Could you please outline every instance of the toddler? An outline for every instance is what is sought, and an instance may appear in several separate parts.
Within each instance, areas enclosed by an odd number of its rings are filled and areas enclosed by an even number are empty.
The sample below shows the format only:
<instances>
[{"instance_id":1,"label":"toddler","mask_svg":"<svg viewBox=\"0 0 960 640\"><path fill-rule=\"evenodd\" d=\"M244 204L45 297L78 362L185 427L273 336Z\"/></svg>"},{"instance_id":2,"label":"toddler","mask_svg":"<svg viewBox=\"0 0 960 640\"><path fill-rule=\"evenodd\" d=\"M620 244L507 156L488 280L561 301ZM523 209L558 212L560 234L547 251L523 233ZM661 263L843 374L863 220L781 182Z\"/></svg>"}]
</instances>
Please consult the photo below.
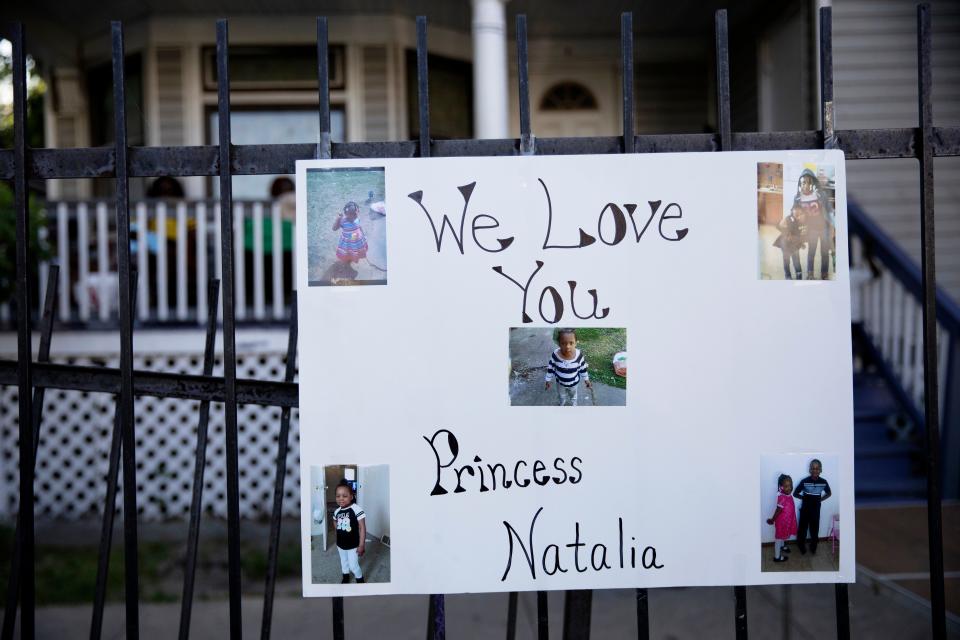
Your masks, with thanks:
<instances>
[{"instance_id":1,"label":"toddler","mask_svg":"<svg viewBox=\"0 0 960 640\"><path fill-rule=\"evenodd\" d=\"M785 279L803 279L799 252L804 243L804 235L805 231L799 220L798 215L800 211L799 207L795 205L791 210L790 214L781 220L777 227L780 233L772 245L781 249ZM791 261L795 275L791 275Z\"/></svg>"},{"instance_id":2,"label":"toddler","mask_svg":"<svg viewBox=\"0 0 960 640\"><path fill-rule=\"evenodd\" d=\"M778 492L776 509L772 517L767 519L767 524L775 526L775 544L773 561L778 563L784 562L788 559L783 552L788 550L786 543L790 536L796 534L797 528L796 509L791 494L793 487L792 479L789 475L781 474L778 479Z\"/></svg>"},{"instance_id":3,"label":"toddler","mask_svg":"<svg viewBox=\"0 0 960 640\"><path fill-rule=\"evenodd\" d=\"M832 495L829 483L821 476L822 464L818 459L812 459L809 465L809 476L803 479L797 486L793 496L802 500L799 518L799 530L797 534L798 546L802 555L806 553L807 535L809 530L809 544L811 553L815 555L819 536L820 504Z\"/></svg>"},{"instance_id":4,"label":"toddler","mask_svg":"<svg viewBox=\"0 0 960 640\"><path fill-rule=\"evenodd\" d=\"M340 230L340 236L336 252L336 257L345 267L349 268L351 263L356 263L367 256L368 244L363 229L358 223L359 207L356 202L350 201L344 205L343 212L339 214L333 226L333 230Z\"/></svg>"},{"instance_id":5,"label":"toddler","mask_svg":"<svg viewBox=\"0 0 960 640\"><path fill-rule=\"evenodd\" d=\"M333 513L336 535L336 539L342 570L342 583L348 583L352 571L357 583L365 583L359 563L359 557L365 553L365 537L366 531L364 510L356 504L355 493L350 483L345 479L339 482L336 489L335 497L338 507Z\"/></svg>"},{"instance_id":6,"label":"toddler","mask_svg":"<svg viewBox=\"0 0 960 640\"><path fill-rule=\"evenodd\" d=\"M588 365L582 353L577 347L577 341L575 329L569 328L560 330L557 338L559 347L553 351L549 359L545 379L545 389L549 390L552 382L556 379L559 406L578 406L577 390L581 378L587 387L593 389L587 371Z\"/></svg>"}]
</instances>

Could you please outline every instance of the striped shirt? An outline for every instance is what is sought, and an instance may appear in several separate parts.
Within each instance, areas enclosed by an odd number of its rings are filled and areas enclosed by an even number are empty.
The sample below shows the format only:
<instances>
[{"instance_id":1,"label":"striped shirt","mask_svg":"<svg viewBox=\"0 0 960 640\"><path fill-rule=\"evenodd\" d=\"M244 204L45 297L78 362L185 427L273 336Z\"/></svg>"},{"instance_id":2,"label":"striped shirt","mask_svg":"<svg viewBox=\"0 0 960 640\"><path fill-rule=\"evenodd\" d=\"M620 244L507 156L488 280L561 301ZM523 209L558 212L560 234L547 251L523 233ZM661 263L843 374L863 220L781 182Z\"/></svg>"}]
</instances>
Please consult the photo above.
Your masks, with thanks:
<instances>
[{"instance_id":1,"label":"striped shirt","mask_svg":"<svg viewBox=\"0 0 960 640\"><path fill-rule=\"evenodd\" d=\"M579 349L575 350L575 355L573 359L567 360L563 359L560 355L560 349L555 349L548 362L545 382L551 382L555 377L559 384L565 387L573 387L580 383L580 379L589 380L589 376L587 371L588 365L582 353Z\"/></svg>"}]
</instances>

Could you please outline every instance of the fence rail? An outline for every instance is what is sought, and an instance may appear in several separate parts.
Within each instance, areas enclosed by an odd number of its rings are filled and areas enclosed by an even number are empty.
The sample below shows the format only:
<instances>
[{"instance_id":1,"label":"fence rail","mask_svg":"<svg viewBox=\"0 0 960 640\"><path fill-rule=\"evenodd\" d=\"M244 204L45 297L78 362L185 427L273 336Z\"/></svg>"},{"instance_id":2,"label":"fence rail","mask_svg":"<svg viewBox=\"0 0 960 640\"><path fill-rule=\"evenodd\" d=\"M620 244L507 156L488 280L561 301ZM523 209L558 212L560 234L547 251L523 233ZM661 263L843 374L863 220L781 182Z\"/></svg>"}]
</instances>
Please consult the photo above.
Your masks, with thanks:
<instances>
[{"instance_id":1,"label":"fence rail","mask_svg":"<svg viewBox=\"0 0 960 640\"><path fill-rule=\"evenodd\" d=\"M633 136L634 92L632 73L622 73L624 137L536 139L530 126L525 18L518 16L517 29L520 139L433 141L429 139L427 40L426 19L417 18L417 59L420 141L331 145L327 67L327 20L318 18L319 139L317 144L231 146L227 20L216 22L219 145L200 147L135 148L127 147L123 28L120 23L112 23L115 137L114 149L28 149L25 142L26 74L23 27L17 23L12 30L14 95L14 148L0 152L0 178L13 179L17 220L17 301L18 361L0 364L0 383L19 385L20 503L17 536L19 570L10 576L13 583L4 616L3 639L12 637L18 594L22 636L33 637L35 629L33 518L35 429L39 426L39 405L32 395L35 368L38 393L50 382L119 394L107 490L115 492L121 470L125 487L135 487L136 456L133 399L135 390L163 397L205 397L222 399L225 406L230 636L241 638L237 422L237 403L242 399L236 375L235 331L245 293L236 278L242 271L232 221L221 216L218 262L221 266L224 367L223 377L154 374L155 387L146 390L142 376L131 369L134 304L128 178L136 176L218 175L223 210L233 210L231 175L291 173L296 159L313 158L602 153L826 148L843 148L847 158L916 158L920 159L922 254L921 290L922 364L924 390L923 414L926 424L938 424L935 270L933 243L933 157L960 155L960 127L933 127L931 92L931 33L929 8L918 7L918 88L920 115L917 129L834 130L830 7L820 9L820 94L823 123L821 130L783 133L733 133L730 126L730 81L726 10L715 13L717 134ZM77 367L37 364L31 360L31 288L28 250L27 179L115 178L116 245L121 356L119 368L92 381ZM932 636L946 637L940 489L940 429L926 429L927 504L929 535ZM135 639L139 633L137 491L124 491L123 496L126 636ZM112 540L105 534L101 551L91 637L98 638L103 611L102 588ZM738 639L748 636L746 587L733 586L735 605L730 617ZM445 634L445 608L442 594L429 599L427 637L442 638ZM837 634L843 639L850 636L847 586L835 585ZM259 383L265 404L294 403L290 383ZM582 618L589 613L590 592L568 592L567 611ZM647 591L637 589L638 638L649 637ZM632 21L625 16L621 23L623 63L633 48ZM333 598L333 637L344 637L343 601ZM538 637L546 639L548 615L545 593L538 594ZM514 637L516 622L516 598L509 598L507 637ZM565 635L581 637L589 633L589 627L565 624ZM274 589L268 580L264 603L267 622ZM186 597L180 605L187 620L192 602ZM280 513L272 513L272 531L279 531ZM286 464L281 456L277 461L278 483ZM134 206L136 223L143 230L147 225ZM268 621L260 631L263 638L271 634ZM42 325L47 340L52 323ZM195 501L203 487L194 484Z\"/></svg>"}]
</instances>

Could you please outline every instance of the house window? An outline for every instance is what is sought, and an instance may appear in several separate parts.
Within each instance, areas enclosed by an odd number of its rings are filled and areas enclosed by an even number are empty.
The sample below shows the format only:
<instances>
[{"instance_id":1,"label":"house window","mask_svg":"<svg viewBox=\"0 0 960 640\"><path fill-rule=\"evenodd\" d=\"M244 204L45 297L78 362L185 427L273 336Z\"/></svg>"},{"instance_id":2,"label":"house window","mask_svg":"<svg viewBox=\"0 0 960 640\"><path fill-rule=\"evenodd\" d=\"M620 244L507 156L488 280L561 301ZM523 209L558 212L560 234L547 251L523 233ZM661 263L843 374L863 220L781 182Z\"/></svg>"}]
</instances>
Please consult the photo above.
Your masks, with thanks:
<instances>
[{"instance_id":1,"label":"house window","mask_svg":"<svg viewBox=\"0 0 960 640\"><path fill-rule=\"evenodd\" d=\"M317 109L264 107L251 109L233 108L231 112L231 142L236 145L260 144L316 143L319 138L319 122ZM269 199L271 182L278 176L270 175L253 175L249 176L235 176L232 181L234 199ZM345 138L345 112L342 106L332 104L330 116L332 142L343 142ZM208 113L208 144L218 144L218 113L211 109ZM212 195L219 198L219 180L212 179Z\"/></svg>"},{"instance_id":2,"label":"house window","mask_svg":"<svg viewBox=\"0 0 960 640\"><path fill-rule=\"evenodd\" d=\"M547 111L588 110L597 109L597 101L593 93L585 86L576 82L567 81L555 84L545 93L541 101L540 110Z\"/></svg>"},{"instance_id":3,"label":"house window","mask_svg":"<svg viewBox=\"0 0 960 640\"><path fill-rule=\"evenodd\" d=\"M231 90L261 90L316 89L318 76L317 47L309 45L284 45L262 46L239 45L229 47L229 71ZM328 73L330 90L345 89L344 50L343 45L331 45L328 50ZM218 73L215 47L203 47L203 82L205 91L217 91Z\"/></svg>"},{"instance_id":4,"label":"house window","mask_svg":"<svg viewBox=\"0 0 960 640\"><path fill-rule=\"evenodd\" d=\"M429 73L429 82L430 136L434 139L464 139L471 138L473 134L473 64L429 53L428 57ZM418 92L417 62L415 50L408 50L406 56L407 105L408 127L410 139L418 139L420 130Z\"/></svg>"}]
</instances>

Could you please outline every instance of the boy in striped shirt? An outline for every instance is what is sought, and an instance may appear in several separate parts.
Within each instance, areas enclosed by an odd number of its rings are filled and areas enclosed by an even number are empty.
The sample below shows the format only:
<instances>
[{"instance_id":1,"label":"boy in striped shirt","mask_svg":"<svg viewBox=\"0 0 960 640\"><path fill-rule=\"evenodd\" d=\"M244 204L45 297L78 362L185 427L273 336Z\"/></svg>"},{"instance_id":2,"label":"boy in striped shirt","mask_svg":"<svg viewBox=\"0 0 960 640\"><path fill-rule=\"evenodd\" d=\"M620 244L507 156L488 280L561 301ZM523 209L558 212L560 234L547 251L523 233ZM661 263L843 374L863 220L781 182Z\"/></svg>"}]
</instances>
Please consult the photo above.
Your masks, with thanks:
<instances>
[{"instance_id":1,"label":"boy in striped shirt","mask_svg":"<svg viewBox=\"0 0 960 640\"><path fill-rule=\"evenodd\" d=\"M576 330L569 328L559 330L558 337L559 348L553 351L549 359L545 379L545 389L549 390L552 382L556 379L558 396L560 406L577 406L578 402L577 391L581 378L587 387L593 389L587 371L588 365L582 353L577 347Z\"/></svg>"}]
</instances>

